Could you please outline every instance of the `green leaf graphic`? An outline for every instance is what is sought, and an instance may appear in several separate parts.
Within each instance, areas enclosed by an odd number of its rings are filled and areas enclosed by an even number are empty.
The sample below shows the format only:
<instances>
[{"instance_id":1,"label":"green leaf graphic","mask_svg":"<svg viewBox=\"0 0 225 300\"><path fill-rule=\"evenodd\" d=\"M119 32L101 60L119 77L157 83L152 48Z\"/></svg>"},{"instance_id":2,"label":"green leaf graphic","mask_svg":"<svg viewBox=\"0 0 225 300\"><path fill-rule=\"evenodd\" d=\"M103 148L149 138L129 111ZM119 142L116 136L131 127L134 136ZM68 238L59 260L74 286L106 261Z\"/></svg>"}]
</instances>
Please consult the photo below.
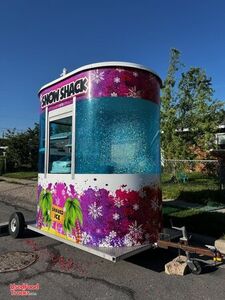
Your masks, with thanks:
<instances>
[{"instance_id":1,"label":"green leaf graphic","mask_svg":"<svg viewBox=\"0 0 225 300\"><path fill-rule=\"evenodd\" d=\"M66 201L65 206L66 210L65 215L63 227L65 232L71 232L72 228L76 226L76 221L78 220L81 225L83 224L83 216L79 200L75 198L75 199L68 198Z\"/></svg>"},{"instance_id":2,"label":"green leaf graphic","mask_svg":"<svg viewBox=\"0 0 225 300\"><path fill-rule=\"evenodd\" d=\"M39 206L42 212L44 220L44 224L45 222L50 228L51 223L51 219L50 215L52 206L52 197L51 193L47 190L42 190L42 191L39 198Z\"/></svg>"}]
</instances>

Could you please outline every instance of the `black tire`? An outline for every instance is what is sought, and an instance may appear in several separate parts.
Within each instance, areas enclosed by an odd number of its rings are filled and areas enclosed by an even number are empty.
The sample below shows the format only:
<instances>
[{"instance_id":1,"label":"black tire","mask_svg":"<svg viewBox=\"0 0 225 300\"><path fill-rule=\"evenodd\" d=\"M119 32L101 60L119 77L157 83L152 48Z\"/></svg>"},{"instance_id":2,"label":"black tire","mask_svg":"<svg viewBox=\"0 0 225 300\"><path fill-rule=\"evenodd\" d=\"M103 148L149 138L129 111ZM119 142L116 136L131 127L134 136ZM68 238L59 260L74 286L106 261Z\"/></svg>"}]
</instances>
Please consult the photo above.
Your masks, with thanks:
<instances>
[{"instance_id":1,"label":"black tire","mask_svg":"<svg viewBox=\"0 0 225 300\"><path fill-rule=\"evenodd\" d=\"M19 238L23 236L23 234L25 226L25 222L24 215L20 212L15 212L10 216L8 228L10 235L14 238Z\"/></svg>"},{"instance_id":2,"label":"black tire","mask_svg":"<svg viewBox=\"0 0 225 300\"><path fill-rule=\"evenodd\" d=\"M202 266L200 262L196 260L193 260L192 263L191 267L189 264L189 268L191 272L192 273L196 275L200 275L202 271Z\"/></svg>"}]
</instances>

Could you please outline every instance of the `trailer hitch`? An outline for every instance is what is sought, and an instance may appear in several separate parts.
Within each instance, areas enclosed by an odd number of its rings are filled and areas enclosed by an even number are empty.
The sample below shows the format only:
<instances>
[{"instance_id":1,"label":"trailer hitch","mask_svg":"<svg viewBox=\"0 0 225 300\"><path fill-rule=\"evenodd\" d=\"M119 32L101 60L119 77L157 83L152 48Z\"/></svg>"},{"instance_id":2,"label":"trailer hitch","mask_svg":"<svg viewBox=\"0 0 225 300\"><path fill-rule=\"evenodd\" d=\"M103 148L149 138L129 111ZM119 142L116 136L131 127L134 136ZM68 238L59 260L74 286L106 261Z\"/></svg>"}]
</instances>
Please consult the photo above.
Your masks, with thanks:
<instances>
[{"instance_id":1,"label":"trailer hitch","mask_svg":"<svg viewBox=\"0 0 225 300\"><path fill-rule=\"evenodd\" d=\"M202 271L202 263L206 264L205 260L202 259L197 257L194 257L190 254L194 254L203 257L211 257L213 261L214 262L206 265L209 266L215 266L219 264L217 263L222 263L224 259L224 257L221 253L216 247L209 245L205 245L205 247L195 246L189 245L189 238L185 226L180 227L176 227L172 226L172 229L174 229L178 230L182 232L182 237L180 237L179 242L174 242L170 240L166 240L160 239L157 242L157 247L165 249L171 248L175 248L178 249L180 256L180 250L184 251L187 258L187 264L189 268L193 274L200 274Z\"/></svg>"}]
</instances>

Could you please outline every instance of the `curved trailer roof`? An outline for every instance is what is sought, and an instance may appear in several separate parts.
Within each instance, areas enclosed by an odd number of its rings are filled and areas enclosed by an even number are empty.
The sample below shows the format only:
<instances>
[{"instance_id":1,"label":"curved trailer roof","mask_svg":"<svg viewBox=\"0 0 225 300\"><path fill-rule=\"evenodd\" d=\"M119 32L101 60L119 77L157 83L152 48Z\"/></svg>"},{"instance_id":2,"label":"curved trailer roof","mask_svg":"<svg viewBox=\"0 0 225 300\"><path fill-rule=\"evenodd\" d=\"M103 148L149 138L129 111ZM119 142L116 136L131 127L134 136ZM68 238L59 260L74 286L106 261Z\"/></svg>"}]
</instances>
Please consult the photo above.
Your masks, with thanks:
<instances>
[{"instance_id":1,"label":"curved trailer roof","mask_svg":"<svg viewBox=\"0 0 225 300\"><path fill-rule=\"evenodd\" d=\"M85 71L98 68L110 67L114 66L115 67L126 67L135 68L147 71L151 73L157 77L160 83L160 86L162 86L162 81L159 75L154 71L142 65L133 63L116 61L112 61L110 62L103 62L91 64L86 65L72 71L68 73L64 76L57 78L59 79L54 80L43 86L41 88L38 93L39 95L42 90L43 90L65 79L70 77L75 74Z\"/></svg>"}]
</instances>

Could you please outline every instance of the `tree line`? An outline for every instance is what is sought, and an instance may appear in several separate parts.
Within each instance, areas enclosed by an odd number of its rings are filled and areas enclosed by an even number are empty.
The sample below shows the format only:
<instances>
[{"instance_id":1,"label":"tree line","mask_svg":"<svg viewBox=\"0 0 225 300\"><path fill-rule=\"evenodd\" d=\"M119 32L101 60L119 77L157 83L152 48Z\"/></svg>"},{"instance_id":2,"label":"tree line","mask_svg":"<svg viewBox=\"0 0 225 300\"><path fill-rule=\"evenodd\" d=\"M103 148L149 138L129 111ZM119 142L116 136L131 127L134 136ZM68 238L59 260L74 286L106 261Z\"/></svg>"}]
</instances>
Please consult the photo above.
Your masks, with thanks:
<instances>
[{"instance_id":1,"label":"tree line","mask_svg":"<svg viewBox=\"0 0 225 300\"><path fill-rule=\"evenodd\" d=\"M38 160L39 128L39 124L35 123L33 128L29 128L23 132L17 132L16 129L11 130L9 129L5 132L4 137L0 139L0 146L7 146L6 155L6 171L26 171L30 170L35 171L37 170Z\"/></svg>"}]
</instances>

